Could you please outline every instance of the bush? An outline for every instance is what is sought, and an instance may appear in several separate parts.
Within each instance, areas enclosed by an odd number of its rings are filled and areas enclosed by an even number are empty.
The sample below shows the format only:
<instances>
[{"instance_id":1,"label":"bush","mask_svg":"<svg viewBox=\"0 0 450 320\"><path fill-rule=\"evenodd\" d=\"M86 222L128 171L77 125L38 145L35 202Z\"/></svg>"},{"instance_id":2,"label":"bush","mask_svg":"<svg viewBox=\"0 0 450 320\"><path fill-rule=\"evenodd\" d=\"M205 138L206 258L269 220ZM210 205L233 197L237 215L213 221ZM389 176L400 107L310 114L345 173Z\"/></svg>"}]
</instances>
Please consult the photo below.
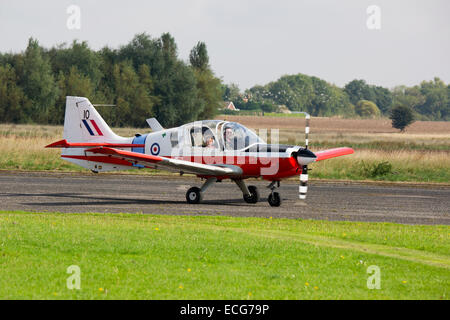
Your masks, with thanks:
<instances>
[{"instance_id":1,"label":"bush","mask_svg":"<svg viewBox=\"0 0 450 320\"><path fill-rule=\"evenodd\" d=\"M358 101L355 107L355 113L364 118L372 118L376 117L380 115L380 111L376 104L371 101L365 100L362 100Z\"/></svg>"},{"instance_id":2,"label":"bush","mask_svg":"<svg viewBox=\"0 0 450 320\"><path fill-rule=\"evenodd\" d=\"M414 114L412 110L408 106L402 105L398 105L394 107L393 107L391 111L390 118L392 121L392 127L401 130L401 132L404 132L405 128L414 122L415 120Z\"/></svg>"},{"instance_id":3,"label":"bush","mask_svg":"<svg viewBox=\"0 0 450 320\"><path fill-rule=\"evenodd\" d=\"M387 175L392 173L392 165L391 163L387 161L383 161L376 163L367 163L363 161L361 161L360 166L361 170L361 174L365 177L370 178L374 178Z\"/></svg>"},{"instance_id":4,"label":"bush","mask_svg":"<svg viewBox=\"0 0 450 320\"><path fill-rule=\"evenodd\" d=\"M218 110L219 115L220 114L229 115L239 115L239 111L232 110L228 109L220 109L222 110Z\"/></svg>"}]
</instances>

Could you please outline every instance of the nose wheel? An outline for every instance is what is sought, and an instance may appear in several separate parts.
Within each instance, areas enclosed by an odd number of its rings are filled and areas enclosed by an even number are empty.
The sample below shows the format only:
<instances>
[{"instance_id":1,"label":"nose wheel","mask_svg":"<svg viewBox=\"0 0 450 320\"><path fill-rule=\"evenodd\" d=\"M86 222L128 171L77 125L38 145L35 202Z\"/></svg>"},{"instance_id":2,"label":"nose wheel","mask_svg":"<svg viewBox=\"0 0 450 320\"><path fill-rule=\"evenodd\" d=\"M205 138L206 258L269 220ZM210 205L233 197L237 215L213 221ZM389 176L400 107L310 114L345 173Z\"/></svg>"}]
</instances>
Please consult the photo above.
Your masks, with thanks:
<instances>
[{"instance_id":1,"label":"nose wheel","mask_svg":"<svg viewBox=\"0 0 450 320\"><path fill-rule=\"evenodd\" d=\"M271 191L270 195L268 197L268 203L273 207L278 207L280 206L282 201L279 193L275 191L276 189L276 188L280 187L280 182L278 181L272 181L267 188L269 188Z\"/></svg>"},{"instance_id":2,"label":"nose wheel","mask_svg":"<svg viewBox=\"0 0 450 320\"><path fill-rule=\"evenodd\" d=\"M279 207L281 204L281 198L279 193L277 192L272 192L268 197L268 203L273 207Z\"/></svg>"}]
</instances>

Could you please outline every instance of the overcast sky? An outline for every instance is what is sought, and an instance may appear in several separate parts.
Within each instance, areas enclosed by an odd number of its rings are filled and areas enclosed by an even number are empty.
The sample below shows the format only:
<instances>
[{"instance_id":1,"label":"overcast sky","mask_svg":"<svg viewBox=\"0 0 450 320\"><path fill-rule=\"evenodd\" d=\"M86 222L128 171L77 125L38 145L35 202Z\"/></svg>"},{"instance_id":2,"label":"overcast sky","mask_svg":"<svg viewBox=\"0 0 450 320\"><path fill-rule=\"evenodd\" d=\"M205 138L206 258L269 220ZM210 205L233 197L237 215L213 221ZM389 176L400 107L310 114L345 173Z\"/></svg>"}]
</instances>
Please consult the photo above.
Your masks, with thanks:
<instances>
[{"instance_id":1,"label":"overcast sky","mask_svg":"<svg viewBox=\"0 0 450 320\"><path fill-rule=\"evenodd\" d=\"M47 1L0 0L0 52L18 52L25 49L29 37L36 37L46 48L64 42L70 43L73 39L86 40L92 48L97 49L107 45L116 48L129 42L136 33L146 32L155 38L165 32L170 32L174 36L178 46L180 58L187 61L190 49L199 41L206 42L212 67L215 73L227 83L236 83L242 89L276 80L284 74L303 73L316 76L341 86L355 78L364 79L369 83L391 87L398 85L413 85L437 76L450 83L450 0L307 0L252 0L183 0L128 1L96 0ZM67 29L67 21L70 15L66 12L69 5L77 5L81 12L81 29ZM366 23L370 15L366 11L370 5L377 5L380 9L381 30L370 30Z\"/></svg>"}]
</instances>

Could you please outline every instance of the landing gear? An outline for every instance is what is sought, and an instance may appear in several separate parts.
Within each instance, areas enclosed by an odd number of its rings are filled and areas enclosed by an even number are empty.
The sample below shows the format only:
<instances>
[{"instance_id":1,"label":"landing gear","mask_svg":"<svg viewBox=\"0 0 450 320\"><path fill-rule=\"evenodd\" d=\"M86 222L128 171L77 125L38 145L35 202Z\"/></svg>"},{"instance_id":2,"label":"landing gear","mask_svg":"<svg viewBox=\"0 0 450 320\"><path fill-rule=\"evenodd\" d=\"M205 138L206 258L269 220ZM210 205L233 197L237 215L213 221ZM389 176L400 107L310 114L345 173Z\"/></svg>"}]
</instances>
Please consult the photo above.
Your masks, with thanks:
<instances>
[{"instance_id":1,"label":"landing gear","mask_svg":"<svg viewBox=\"0 0 450 320\"><path fill-rule=\"evenodd\" d=\"M186 199L189 204L197 204L201 202L203 198L203 194L210 185L218 181L217 178L208 178L201 188L196 187L192 187L187 191L186 195ZM247 187L242 179L233 180L243 193L243 198L246 203L255 204L260 201L260 194L257 187L252 185ZM281 205L281 198L278 192L274 192L275 188L276 190L275 183L279 188L280 184L279 181L271 181L273 182L267 187L271 189L271 193L268 198L268 201L271 206L277 207Z\"/></svg>"},{"instance_id":2,"label":"landing gear","mask_svg":"<svg viewBox=\"0 0 450 320\"><path fill-rule=\"evenodd\" d=\"M193 204L197 204L201 202L203 198L203 194L210 185L216 182L217 182L217 178L208 178L205 182L201 188L196 187L192 187L187 191L186 195L186 199L188 203Z\"/></svg>"},{"instance_id":3,"label":"landing gear","mask_svg":"<svg viewBox=\"0 0 450 320\"><path fill-rule=\"evenodd\" d=\"M272 192L268 197L268 201L270 205L270 206L275 207L279 207L281 204L281 198L278 192Z\"/></svg>"},{"instance_id":4,"label":"landing gear","mask_svg":"<svg viewBox=\"0 0 450 320\"><path fill-rule=\"evenodd\" d=\"M273 181L269 184L268 188L271 189L271 193L268 198L268 203L273 207L278 207L280 206L282 201L279 193L274 191L274 190L280 186L280 182L278 181ZM275 188L275 184L277 185Z\"/></svg>"},{"instance_id":5,"label":"landing gear","mask_svg":"<svg viewBox=\"0 0 450 320\"><path fill-rule=\"evenodd\" d=\"M243 197L245 201L245 202L249 203L253 203L253 204L258 202L260 198L259 192L256 186L248 186L248 188L250 195L245 195L244 193Z\"/></svg>"},{"instance_id":6,"label":"landing gear","mask_svg":"<svg viewBox=\"0 0 450 320\"><path fill-rule=\"evenodd\" d=\"M195 204L199 203L202 199L202 196L201 189L197 187L192 187L187 191L186 196L186 198L187 202L191 204Z\"/></svg>"},{"instance_id":7,"label":"landing gear","mask_svg":"<svg viewBox=\"0 0 450 320\"><path fill-rule=\"evenodd\" d=\"M256 186L246 186L243 180L234 180L235 184L236 183L243 193L243 198L245 202L254 204L258 202L260 198L259 192Z\"/></svg>"}]
</instances>

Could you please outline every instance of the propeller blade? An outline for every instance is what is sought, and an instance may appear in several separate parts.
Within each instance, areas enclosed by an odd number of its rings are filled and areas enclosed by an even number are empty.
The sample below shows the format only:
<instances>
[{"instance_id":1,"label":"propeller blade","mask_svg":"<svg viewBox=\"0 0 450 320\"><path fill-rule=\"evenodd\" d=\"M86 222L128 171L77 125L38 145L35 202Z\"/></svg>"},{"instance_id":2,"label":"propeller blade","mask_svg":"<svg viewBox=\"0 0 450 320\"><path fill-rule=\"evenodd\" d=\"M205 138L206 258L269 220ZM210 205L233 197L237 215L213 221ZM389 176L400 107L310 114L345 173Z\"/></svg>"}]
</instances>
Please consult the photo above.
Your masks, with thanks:
<instances>
[{"instance_id":1,"label":"propeller blade","mask_svg":"<svg viewBox=\"0 0 450 320\"><path fill-rule=\"evenodd\" d=\"M308 174L308 169L306 165L302 166L302 172L300 175L299 197L300 200L305 200L308 187L307 188Z\"/></svg>"},{"instance_id":2,"label":"propeller blade","mask_svg":"<svg viewBox=\"0 0 450 320\"><path fill-rule=\"evenodd\" d=\"M309 128L310 115L307 113L306 112L305 119L306 117L305 132L305 149L309 149L308 148L309 139L308 139L310 127Z\"/></svg>"},{"instance_id":3,"label":"propeller blade","mask_svg":"<svg viewBox=\"0 0 450 320\"><path fill-rule=\"evenodd\" d=\"M306 200L306 194L308 189L307 185L308 179L308 170L307 165L312 162L316 161L317 157L315 154L308 149L310 128L309 124L310 120L310 115L306 112L302 112L305 116L306 123L305 124L305 148L299 149L296 156L298 164L302 166L302 171L300 175L299 196L299 200Z\"/></svg>"}]
</instances>

